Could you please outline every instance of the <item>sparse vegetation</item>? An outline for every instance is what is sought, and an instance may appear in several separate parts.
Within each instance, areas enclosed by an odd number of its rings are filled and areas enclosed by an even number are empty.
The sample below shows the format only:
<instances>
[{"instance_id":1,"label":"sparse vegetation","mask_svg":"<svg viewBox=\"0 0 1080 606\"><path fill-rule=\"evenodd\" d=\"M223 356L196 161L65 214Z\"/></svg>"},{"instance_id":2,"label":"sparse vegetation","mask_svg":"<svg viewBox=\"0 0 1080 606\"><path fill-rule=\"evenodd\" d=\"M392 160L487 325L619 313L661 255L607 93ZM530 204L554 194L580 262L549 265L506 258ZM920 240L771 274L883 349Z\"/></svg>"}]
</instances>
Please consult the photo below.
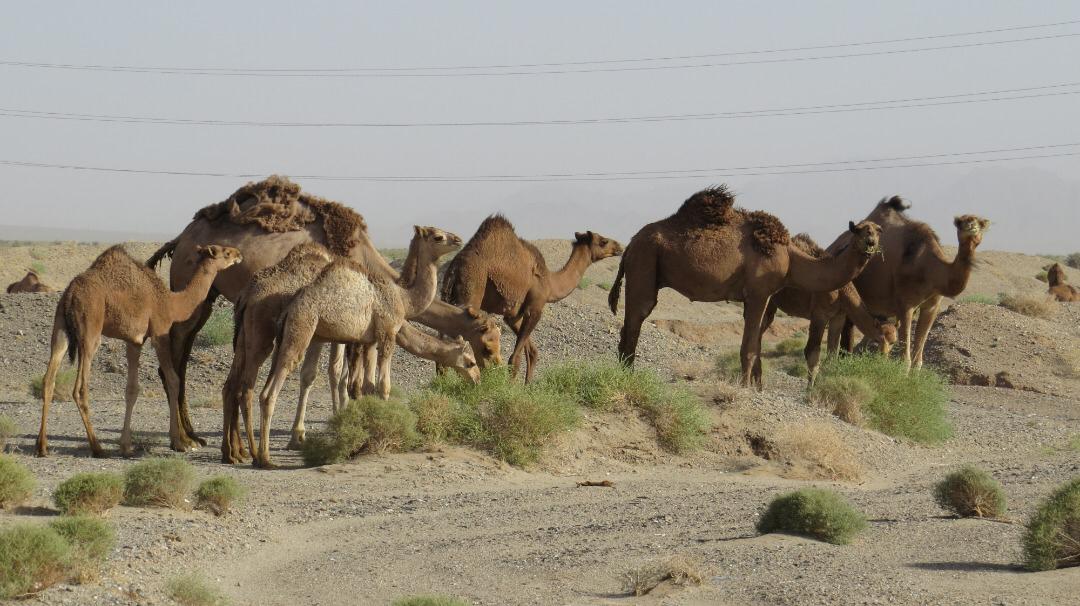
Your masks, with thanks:
<instances>
[{"instance_id":1,"label":"sparse vegetation","mask_svg":"<svg viewBox=\"0 0 1080 606\"><path fill-rule=\"evenodd\" d=\"M212 409L219 410L223 407L220 398L203 396L195 398L189 403L192 408L207 409Z\"/></svg>"},{"instance_id":2,"label":"sparse vegetation","mask_svg":"<svg viewBox=\"0 0 1080 606\"><path fill-rule=\"evenodd\" d=\"M408 252L408 248L389 248L385 249L379 249L379 253L390 262L403 261L407 256Z\"/></svg>"},{"instance_id":3,"label":"sparse vegetation","mask_svg":"<svg viewBox=\"0 0 1080 606\"><path fill-rule=\"evenodd\" d=\"M577 288L580 290L585 290L593 284L593 280L588 277L582 276L578 284Z\"/></svg>"},{"instance_id":4,"label":"sparse vegetation","mask_svg":"<svg viewBox=\"0 0 1080 606\"><path fill-rule=\"evenodd\" d=\"M359 420L369 436L364 447L368 452L381 453L407 450L417 445L419 441L416 429L417 417L403 401L397 398L385 400L372 396L367 396L349 403L349 407L356 406L359 410Z\"/></svg>"},{"instance_id":5,"label":"sparse vegetation","mask_svg":"<svg viewBox=\"0 0 1080 606\"><path fill-rule=\"evenodd\" d=\"M21 523L9 526L0 531L0 599L8 599L31 595L41 591L64 579L70 556L70 546L54 529L38 524Z\"/></svg>"},{"instance_id":6,"label":"sparse vegetation","mask_svg":"<svg viewBox=\"0 0 1080 606\"><path fill-rule=\"evenodd\" d=\"M598 282L596 285L600 288L606 291L610 291L612 284L609 282Z\"/></svg>"},{"instance_id":7,"label":"sparse vegetation","mask_svg":"<svg viewBox=\"0 0 1080 606\"><path fill-rule=\"evenodd\" d=\"M1048 270L1044 269L1038 272L1035 276L1035 280L1036 279L1047 284L1049 280L1048 275Z\"/></svg>"},{"instance_id":8,"label":"sparse vegetation","mask_svg":"<svg viewBox=\"0 0 1080 606\"><path fill-rule=\"evenodd\" d=\"M53 400L59 402L64 402L71 401L71 396L73 389L76 376L76 368L60 368L57 373L55 382ZM31 380L29 390L32 396L37 399L41 399L43 395L44 375L39 375Z\"/></svg>"},{"instance_id":9,"label":"sparse vegetation","mask_svg":"<svg viewBox=\"0 0 1080 606\"><path fill-rule=\"evenodd\" d=\"M988 305L997 305L999 302L998 298L989 295L981 294L972 294L961 297L956 301L959 303L972 303ZM1045 272L1043 272L1044 280L1045 282Z\"/></svg>"},{"instance_id":10,"label":"sparse vegetation","mask_svg":"<svg viewBox=\"0 0 1080 606\"><path fill-rule=\"evenodd\" d=\"M867 526L865 516L852 507L841 495L831 490L816 488L805 488L776 497L769 505L757 524L757 530L762 533L785 532L803 535L827 542L840 545L847 544Z\"/></svg>"},{"instance_id":11,"label":"sparse vegetation","mask_svg":"<svg viewBox=\"0 0 1080 606\"><path fill-rule=\"evenodd\" d=\"M791 337L784 339L776 344L771 352L772 357L778 357L801 354L807 345L807 337L802 333L797 333Z\"/></svg>"},{"instance_id":12,"label":"sparse vegetation","mask_svg":"<svg viewBox=\"0 0 1080 606\"><path fill-rule=\"evenodd\" d=\"M1035 295L1012 293L1004 293L1000 295L999 305L1014 312L1031 317L1046 319L1052 317L1060 307L1057 302L1043 294Z\"/></svg>"},{"instance_id":13,"label":"sparse vegetation","mask_svg":"<svg viewBox=\"0 0 1080 606\"><path fill-rule=\"evenodd\" d=\"M440 595L420 595L418 596L411 596L397 599L392 602L392 606L468 606L468 603L457 598Z\"/></svg>"},{"instance_id":14,"label":"sparse vegetation","mask_svg":"<svg viewBox=\"0 0 1080 606\"><path fill-rule=\"evenodd\" d=\"M854 425L861 426L864 422L862 409L874 399L876 393L865 381L857 377L841 376L826 376L816 381L808 396L812 402L830 411L840 419Z\"/></svg>"},{"instance_id":15,"label":"sparse vegetation","mask_svg":"<svg viewBox=\"0 0 1080 606\"><path fill-rule=\"evenodd\" d=\"M1080 476L1063 485L1041 504L1027 525L1027 532L1024 538L1024 547L1025 567L1033 571L1051 570L1057 568L1080 566Z\"/></svg>"},{"instance_id":16,"label":"sparse vegetation","mask_svg":"<svg viewBox=\"0 0 1080 606\"><path fill-rule=\"evenodd\" d=\"M216 307L195 338L194 345L203 348L228 345L232 343L234 327L232 309Z\"/></svg>"},{"instance_id":17,"label":"sparse vegetation","mask_svg":"<svg viewBox=\"0 0 1080 606\"><path fill-rule=\"evenodd\" d=\"M359 452L370 437L363 424L361 409L351 403L347 406L331 416L327 423L326 431L306 437L302 449L302 458L307 466L318 466L343 462Z\"/></svg>"},{"instance_id":18,"label":"sparse vegetation","mask_svg":"<svg viewBox=\"0 0 1080 606\"><path fill-rule=\"evenodd\" d=\"M692 558L681 556L675 556L664 559L650 562L640 567L629 570L625 574L625 592L638 596L645 595L664 582L669 581L676 585L699 585L704 582L705 576L698 561Z\"/></svg>"},{"instance_id":19,"label":"sparse vegetation","mask_svg":"<svg viewBox=\"0 0 1080 606\"><path fill-rule=\"evenodd\" d=\"M49 523L49 527L67 542L70 550L67 565L70 575L80 584L96 579L105 560L115 544L115 534L109 524L100 518L85 516L64 516Z\"/></svg>"},{"instance_id":20,"label":"sparse vegetation","mask_svg":"<svg viewBox=\"0 0 1080 606\"><path fill-rule=\"evenodd\" d=\"M125 504L133 506L149 506L183 508L187 505L187 496L191 492L195 478L194 468L187 461L177 458L151 458L129 466L124 477L124 490Z\"/></svg>"},{"instance_id":21,"label":"sparse vegetation","mask_svg":"<svg viewBox=\"0 0 1080 606\"><path fill-rule=\"evenodd\" d=\"M1077 269L1080 269L1080 252L1073 252L1065 257L1064 262L1066 266Z\"/></svg>"},{"instance_id":22,"label":"sparse vegetation","mask_svg":"<svg viewBox=\"0 0 1080 606\"><path fill-rule=\"evenodd\" d=\"M934 493L935 499L940 506L961 517L972 517L995 518L1003 516L1006 511L1006 499L1002 486L988 473L971 465L966 465L948 475L936 485Z\"/></svg>"},{"instance_id":23,"label":"sparse vegetation","mask_svg":"<svg viewBox=\"0 0 1080 606\"><path fill-rule=\"evenodd\" d=\"M6 452L7 443L18 434L19 430L15 421L8 416L0 414L0 453Z\"/></svg>"},{"instance_id":24,"label":"sparse vegetation","mask_svg":"<svg viewBox=\"0 0 1080 606\"><path fill-rule=\"evenodd\" d=\"M787 425L777 432L775 442L781 453L795 462L800 459L820 467L821 475L829 479L838 480L855 480L861 476L862 470L856 454L845 442L835 429L824 423L809 422L800 424Z\"/></svg>"},{"instance_id":25,"label":"sparse vegetation","mask_svg":"<svg viewBox=\"0 0 1080 606\"><path fill-rule=\"evenodd\" d=\"M166 595L181 606L227 606L229 602L224 594L217 588L212 585L198 573L190 573L169 579L165 586Z\"/></svg>"},{"instance_id":26,"label":"sparse vegetation","mask_svg":"<svg viewBox=\"0 0 1080 606\"><path fill-rule=\"evenodd\" d=\"M226 514L235 502L241 499L246 491L236 480L228 476L216 476L201 482L196 491L196 508L207 510L219 516Z\"/></svg>"},{"instance_id":27,"label":"sparse vegetation","mask_svg":"<svg viewBox=\"0 0 1080 606\"><path fill-rule=\"evenodd\" d=\"M124 493L124 478L118 474L112 473L79 473L62 482L53 493L53 501L62 514L71 515L93 514L100 515L116 506L122 501Z\"/></svg>"},{"instance_id":28,"label":"sparse vegetation","mask_svg":"<svg viewBox=\"0 0 1080 606\"><path fill-rule=\"evenodd\" d=\"M724 380L737 385L741 382L742 375L740 353L737 351L721 354L717 359L715 367L718 376ZM762 355L761 361L763 377L770 372L770 362Z\"/></svg>"},{"instance_id":29,"label":"sparse vegetation","mask_svg":"<svg viewBox=\"0 0 1080 606\"><path fill-rule=\"evenodd\" d=\"M32 494L36 484L36 480L30 470L21 464L12 456L0 454L0 509L8 509L20 506L28 500Z\"/></svg>"},{"instance_id":30,"label":"sparse vegetation","mask_svg":"<svg viewBox=\"0 0 1080 606\"><path fill-rule=\"evenodd\" d=\"M923 443L939 443L950 436L952 429L945 412L949 397L945 380L937 373L927 368L907 370L902 361L889 359L875 355L854 355L830 359L823 365L819 381L825 384L834 378L843 377L860 380L874 393L873 398L863 405L862 411L870 427L887 434Z\"/></svg>"},{"instance_id":31,"label":"sparse vegetation","mask_svg":"<svg viewBox=\"0 0 1080 606\"><path fill-rule=\"evenodd\" d=\"M427 445L432 446L447 441L453 429L455 410L455 403L446 395L425 391L410 399L409 404L410 408L417 417L416 429L420 437Z\"/></svg>"}]
</instances>

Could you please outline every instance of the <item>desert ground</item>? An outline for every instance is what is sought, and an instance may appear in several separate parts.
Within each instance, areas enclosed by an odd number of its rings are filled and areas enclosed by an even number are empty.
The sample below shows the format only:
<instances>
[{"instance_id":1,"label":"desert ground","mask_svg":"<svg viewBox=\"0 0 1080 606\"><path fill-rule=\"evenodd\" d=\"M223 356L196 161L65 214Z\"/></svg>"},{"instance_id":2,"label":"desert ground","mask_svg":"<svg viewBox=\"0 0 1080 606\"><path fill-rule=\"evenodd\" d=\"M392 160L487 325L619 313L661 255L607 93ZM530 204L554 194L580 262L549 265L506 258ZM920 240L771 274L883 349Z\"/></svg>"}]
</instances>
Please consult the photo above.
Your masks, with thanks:
<instances>
[{"instance_id":1,"label":"desert ground","mask_svg":"<svg viewBox=\"0 0 1080 606\"><path fill-rule=\"evenodd\" d=\"M1080 597L1080 571L1075 568L1032 574L1020 568L1022 525L1040 500L1063 482L1080 475L1080 453L1068 445L1080 432L1080 304L1061 304L1050 319L1031 318L988 303L950 301L930 337L927 362L952 379L949 413L954 436L938 446L924 446L847 424L807 402L803 380L771 369L763 393L734 387L719 380L712 369L717 356L737 350L742 324L738 305L693 303L668 290L642 331L638 362L688 386L704 400L714 423L704 449L683 457L658 448L651 426L631 413L588 413L582 426L553 444L538 464L520 470L480 452L449 445L405 454L363 455L347 463L308 470L286 446L296 392L294 375L280 404L271 445L280 471L220 464L220 390L232 358L228 346L197 348L188 378L194 424L210 445L182 456L196 466L200 475L230 474L251 491L226 517L199 511L118 507L108 515L119 538L97 583L58 585L24 601L29 604L170 604L162 586L179 572L200 571L239 604L385 604L398 597L424 593L450 594L477 604L1068 604ZM30 506L0 514L0 525L31 517L55 516L50 496L57 483L79 471L122 470L131 463L115 454L123 416L124 358L122 344L106 342L96 359L91 387L92 419L112 458L91 459L79 415L68 401L55 405L49 420L50 458L32 456L41 408L27 387L44 369L57 293L0 295L0 410L21 428L10 449L39 479ZM534 337L543 365L569 359L614 358L621 318L610 315L606 299L618 261L612 258L590 267L582 287L561 303L549 305ZM754 525L769 500L780 492L808 485L835 487L868 516L871 526L850 545L838 546L790 535L758 535ZM976 463L1001 480L1009 500L1008 520L955 519L933 502L932 485L947 471L963 463ZM63 288L105 245L30 243L0 247L0 282L7 285L38 262L45 283ZM984 249L964 296L1046 291L1035 276L1049 259ZM777 437L788 429L823 425L842 437L857 471L849 481L831 481L819 463L780 451ZM140 456L168 454L167 407L150 350L144 351L141 369L143 391L134 420ZM637 598L623 590L626 570L676 554L698 559L706 577L700 586L663 585ZM394 363L395 383L408 390L425 385L434 369L399 351ZM317 431L330 413L329 393L321 376L308 415L308 432ZM767 345L806 329L806 321L780 316L767 337ZM570 242L540 241L550 266L562 266ZM139 259L148 256L158 244L137 242L129 248ZM613 487L578 487L581 480L611 480ZM1069 281L1080 284L1080 271L1068 269ZM504 353L513 338L504 330ZM993 231L982 246L993 249Z\"/></svg>"}]
</instances>

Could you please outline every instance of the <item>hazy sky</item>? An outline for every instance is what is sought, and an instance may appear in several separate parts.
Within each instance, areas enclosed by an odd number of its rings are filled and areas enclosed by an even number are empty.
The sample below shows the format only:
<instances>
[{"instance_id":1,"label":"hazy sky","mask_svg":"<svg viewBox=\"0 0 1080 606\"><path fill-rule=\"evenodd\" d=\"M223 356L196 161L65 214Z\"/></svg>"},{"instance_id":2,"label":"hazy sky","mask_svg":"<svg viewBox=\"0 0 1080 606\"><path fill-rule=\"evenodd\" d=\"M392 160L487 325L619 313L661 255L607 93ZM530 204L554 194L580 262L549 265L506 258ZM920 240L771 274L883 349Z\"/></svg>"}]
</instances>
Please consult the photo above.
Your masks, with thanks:
<instances>
[{"instance_id":1,"label":"hazy sky","mask_svg":"<svg viewBox=\"0 0 1080 606\"><path fill-rule=\"evenodd\" d=\"M139 2L39 2L10 4L0 25L0 61L143 66L270 68L402 67L546 63L766 50L975 31L1080 19L1077 2L467 2ZM731 119L503 127L373 128L300 128L137 124L0 117L0 160L160 170L367 176L467 175L620 172L738 167L935 154L1080 142L1080 94L1011 101L874 111ZM912 98L1080 82L1080 36L1010 44L851 58L682 69L488 77L271 78L37 69L0 65L0 110L278 122L446 122L548 120L739 111ZM449 227L467 238L487 213L503 209L528 237L570 237L575 230L591 229L626 239L644 222L667 215L692 191L725 180L740 192L743 206L773 210L791 228L828 240L885 194L906 193L948 244L956 241L948 219L954 214L978 211L996 221L987 248L1056 252L1080 249L1075 237L1080 199L1080 155L991 164L825 174L553 183L401 183L299 180L307 191L349 203L366 216L376 243L405 243L413 222ZM177 233L197 208L231 194L245 179L98 173L0 165L4 186L0 201L4 224ZM620 63L586 67L618 67L723 62L867 52L1079 33L1080 24L894 44L653 63ZM1080 152L1079 146L1002 155ZM1080 85L1050 91L1080 91Z\"/></svg>"}]
</instances>

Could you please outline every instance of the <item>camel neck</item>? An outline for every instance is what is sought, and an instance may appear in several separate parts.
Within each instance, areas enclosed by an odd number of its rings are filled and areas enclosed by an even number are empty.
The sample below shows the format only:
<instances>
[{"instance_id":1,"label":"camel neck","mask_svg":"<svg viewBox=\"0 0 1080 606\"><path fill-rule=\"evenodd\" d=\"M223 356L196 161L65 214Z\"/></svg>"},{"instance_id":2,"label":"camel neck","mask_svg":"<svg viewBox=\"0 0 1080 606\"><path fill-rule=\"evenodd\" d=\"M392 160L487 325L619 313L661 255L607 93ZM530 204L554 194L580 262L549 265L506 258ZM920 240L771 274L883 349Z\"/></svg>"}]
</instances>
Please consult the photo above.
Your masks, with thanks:
<instances>
[{"instance_id":1,"label":"camel neck","mask_svg":"<svg viewBox=\"0 0 1080 606\"><path fill-rule=\"evenodd\" d=\"M581 243L575 243L570 256L562 269L549 275L549 291L548 302L555 302L567 297L577 288L584 273L592 262L589 245Z\"/></svg>"},{"instance_id":2,"label":"camel neck","mask_svg":"<svg viewBox=\"0 0 1080 606\"><path fill-rule=\"evenodd\" d=\"M412 263L415 268L412 281L406 286L402 286L406 294L406 318L411 319L424 312L434 299L437 288L437 269L435 264L436 260L429 250L419 247L410 247L409 258L413 259ZM405 264L409 265L409 259Z\"/></svg>"},{"instance_id":3,"label":"camel neck","mask_svg":"<svg viewBox=\"0 0 1080 606\"><path fill-rule=\"evenodd\" d=\"M859 331L873 339L881 339L881 330L879 324L866 307L853 284L847 284L839 290L839 300L841 308Z\"/></svg>"},{"instance_id":4,"label":"camel neck","mask_svg":"<svg viewBox=\"0 0 1080 606\"><path fill-rule=\"evenodd\" d=\"M814 258L789 244L788 248L789 268L785 283L809 292L827 292L839 289L859 275L870 259L870 256L857 249L852 241L839 255L822 258Z\"/></svg>"},{"instance_id":5,"label":"camel neck","mask_svg":"<svg viewBox=\"0 0 1080 606\"><path fill-rule=\"evenodd\" d=\"M941 294L950 297L957 297L966 287L974 262L976 243L970 238L961 240L955 257L951 263L942 258L939 273L943 274L940 280L942 285Z\"/></svg>"},{"instance_id":6,"label":"camel neck","mask_svg":"<svg viewBox=\"0 0 1080 606\"><path fill-rule=\"evenodd\" d=\"M188 320L199 306L204 302L218 272L211 268L211 261L207 259L200 262L188 285L181 291L170 293L169 298L171 319L174 323Z\"/></svg>"},{"instance_id":7,"label":"camel neck","mask_svg":"<svg viewBox=\"0 0 1080 606\"><path fill-rule=\"evenodd\" d=\"M397 334L397 344L410 353L423 359L434 360L440 363L444 363L454 349L454 345L437 338L412 327L409 323L405 323Z\"/></svg>"}]
</instances>

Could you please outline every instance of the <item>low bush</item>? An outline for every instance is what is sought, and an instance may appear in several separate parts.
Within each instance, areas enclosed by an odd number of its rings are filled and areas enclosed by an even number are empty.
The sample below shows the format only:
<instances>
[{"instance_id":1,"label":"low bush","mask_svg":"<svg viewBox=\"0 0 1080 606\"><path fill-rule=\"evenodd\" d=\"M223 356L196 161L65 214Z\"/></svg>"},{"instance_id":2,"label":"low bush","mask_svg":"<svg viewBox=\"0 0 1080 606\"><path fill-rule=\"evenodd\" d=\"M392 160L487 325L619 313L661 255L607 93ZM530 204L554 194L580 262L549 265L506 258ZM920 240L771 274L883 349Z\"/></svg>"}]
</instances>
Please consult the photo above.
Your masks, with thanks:
<instances>
[{"instance_id":1,"label":"low bush","mask_svg":"<svg viewBox=\"0 0 1080 606\"><path fill-rule=\"evenodd\" d=\"M689 557L679 556L674 556L669 558L648 563L640 567L629 570L625 574L625 591L636 596L641 596L650 592L662 583L668 581L676 585L699 585L704 582L705 576L698 561Z\"/></svg>"},{"instance_id":2,"label":"low bush","mask_svg":"<svg viewBox=\"0 0 1080 606\"><path fill-rule=\"evenodd\" d=\"M1060 307L1058 303L1044 294L1037 295L1017 294L1001 294L999 305L1014 312L1031 317L1046 319L1052 317Z\"/></svg>"},{"instance_id":3,"label":"low bush","mask_svg":"<svg viewBox=\"0 0 1080 606\"><path fill-rule=\"evenodd\" d=\"M165 589L167 596L181 606L227 606L229 602L225 595L217 588L212 585L197 572L170 578L165 585Z\"/></svg>"},{"instance_id":4,"label":"low bush","mask_svg":"<svg viewBox=\"0 0 1080 606\"><path fill-rule=\"evenodd\" d=\"M824 423L809 422L784 426L776 433L775 444L781 455L794 463L805 461L819 468L819 476L834 480L855 480L861 476L862 470L856 454L846 443L835 429Z\"/></svg>"},{"instance_id":5,"label":"low bush","mask_svg":"<svg viewBox=\"0 0 1080 606\"><path fill-rule=\"evenodd\" d=\"M997 305L999 302L998 298L989 295L981 294L974 294L961 297L956 301L959 303L972 303L988 305ZM1045 272L1043 272L1044 277L1045 279Z\"/></svg>"},{"instance_id":6,"label":"low bush","mask_svg":"<svg viewBox=\"0 0 1080 606\"><path fill-rule=\"evenodd\" d=\"M203 481L196 490L196 507L210 511L219 516L226 514L233 504L241 499L246 491L236 480L228 476L217 476Z\"/></svg>"},{"instance_id":7,"label":"low bush","mask_svg":"<svg viewBox=\"0 0 1080 606\"><path fill-rule=\"evenodd\" d=\"M418 433L427 444L434 445L447 441L454 427L455 403L447 396L429 391L424 391L410 399L409 406L417 418L416 429Z\"/></svg>"},{"instance_id":8,"label":"low bush","mask_svg":"<svg viewBox=\"0 0 1080 606\"><path fill-rule=\"evenodd\" d=\"M185 460L177 458L152 458L131 465L127 470L124 477L124 490L125 504L135 506L149 506L183 508L187 503L187 497L191 492L195 479L194 468Z\"/></svg>"},{"instance_id":9,"label":"low bush","mask_svg":"<svg viewBox=\"0 0 1080 606\"><path fill-rule=\"evenodd\" d=\"M771 356L778 357L801 354L804 350L807 344L807 338L801 332L777 343L771 351Z\"/></svg>"},{"instance_id":10,"label":"low bush","mask_svg":"<svg viewBox=\"0 0 1080 606\"><path fill-rule=\"evenodd\" d=\"M392 602L392 606L468 606L468 603L457 598L440 595L420 595L418 596L411 596L397 599Z\"/></svg>"},{"instance_id":11,"label":"low bush","mask_svg":"<svg viewBox=\"0 0 1080 606\"><path fill-rule=\"evenodd\" d=\"M600 282L596 284L600 288L606 291L610 291L612 286L613 285L609 282Z\"/></svg>"},{"instance_id":12,"label":"low bush","mask_svg":"<svg viewBox=\"0 0 1080 606\"><path fill-rule=\"evenodd\" d=\"M301 453L306 466L318 466L343 462L358 453L367 442L369 435L362 422L362 410L351 403L343 409L332 415L327 424L326 430L307 437L303 444Z\"/></svg>"},{"instance_id":13,"label":"low bush","mask_svg":"<svg viewBox=\"0 0 1080 606\"><path fill-rule=\"evenodd\" d=\"M592 279L583 276L579 281L577 288L580 290L584 290L590 287L594 283Z\"/></svg>"},{"instance_id":14,"label":"low bush","mask_svg":"<svg viewBox=\"0 0 1080 606\"><path fill-rule=\"evenodd\" d=\"M10 440L18 434L19 430L15 421L6 415L0 415L0 453L5 452L7 444Z\"/></svg>"},{"instance_id":15,"label":"low bush","mask_svg":"<svg viewBox=\"0 0 1080 606\"><path fill-rule=\"evenodd\" d=\"M1006 499L1002 486L988 473L971 465L966 465L948 475L936 485L934 492L935 499L940 506L961 517L972 517L995 518L1003 516L1006 511Z\"/></svg>"},{"instance_id":16,"label":"low bush","mask_svg":"<svg viewBox=\"0 0 1080 606\"><path fill-rule=\"evenodd\" d=\"M863 407L869 404L875 397L874 391L867 382L859 378L846 376L825 376L816 381L809 394L810 401L828 410L843 421L858 426L864 424Z\"/></svg>"},{"instance_id":17,"label":"low bush","mask_svg":"<svg viewBox=\"0 0 1080 606\"><path fill-rule=\"evenodd\" d=\"M44 275L46 272L46 265L41 261L34 261L30 264L30 268L39 275Z\"/></svg>"},{"instance_id":18,"label":"low bush","mask_svg":"<svg viewBox=\"0 0 1080 606\"><path fill-rule=\"evenodd\" d=\"M22 523L9 526L0 531L0 599L9 599L33 594L43 590L65 578L71 551L67 542L53 529L43 525Z\"/></svg>"},{"instance_id":19,"label":"low bush","mask_svg":"<svg viewBox=\"0 0 1080 606\"><path fill-rule=\"evenodd\" d=\"M68 544L70 551L68 563L69 574L80 584L96 579L105 560L115 544L115 534L109 524L100 518L85 516L65 516L49 523L49 527L62 537Z\"/></svg>"},{"instance_id":20,"label":"low bush","mask_svg":"<svg viewBox=\"0 0 1080 606\"><path fill-rule=\"evenodd\" d=\"M1044 269L1035 275L1035 279L1045 283L1049 282L1048 274L1048 270Z\"/></svg>"},{"instance_id":21,"label":"low bush","mask_svg":"<svg viewBox=\"0 0 1080 606\"><path fill-rule=\"evenodd\" d=\"M715 368L717 373L720 378L736 385L741 384L742 376L742 372L740 352L736 351L720 355L717 359ZM770 371L770 362L762 356L761 363L763 376L767 375Z\"/></svg>"},{"instance_id":22,"label":"low bush","mask_svg":"<svg viewBox=\"0 0 1080 606\"><path fill-rule=\"evenodd\" d=\"M1080 252L1073 252L1065 257L1064 263L1068 266L1073 268L1080 269Z\"/></svg>"},{"instance_id":23,"label":"low bush","mask_svg":"<svg viewBox=\"0 0 1080 606\"><path fill-rule=\"evenodd\" d=\"M769 505L757 524L757 530L762 533L783 532L798 534L839 545L847 544L867 526L865 516L852 507L842 496L831 490L812 488L805 488L776 497Z\"/></svg>"},{"instance_id":24,"label":"low bush","mask_svg":"<svg viewBox=\"0 0 1080 606\"><path fill-rule=\"evenodd\" d=\"M55 381L53 400L59 402L70 402L76 376L76 368L60 368L57 373ZM29 391L34 398L39 399L43 398L44 375L39 375L31 380L29 387Z\"/></svg>"},{"instance_id":25,"label":"low bush","mask_svg":"<svg viewBox=\"0 0 1080 606\"><path fill-rule=\"evenodd\" d=\"M371 395L352 402L347 406L357 406L360 412L360 422L368 434L365 451L377 453L404 451L416 446L419 441L416 429L417 417L410 409L406 403L398 399L383 400Z\"/></svg>"},{"instance_id":26,"label":"low bush","mask_svg":"<svg viewBox=\"0 0 1080 606\"><path fill-rule=\"evenodd\" d=\"M28 500L32 494L36 484L36 480L30 470L21 464L13 456L0 454L0 509L8 509L20 506Z\"/></svg>"},{"instance_id":27,"label":"low bush","mask_svg":"<svg viewBox=\"0 0 1080 606\"><path fill-rule=\"evenodd\" d=\"M901 360L891 360L879 355L850 355L830 359L823 365L820 380L823 384L840 377L857 379L870 388L875 396L861 407L870 427L887 434L923 443L939 443L950 436L952 429L947 419L946 410L949 399L948 387L942 376L928 368L908 370Z\"/></svg>"},{"instance_id":28,"label":"low bush","mask_svg":"<svg viewBox=\"0 0 1080 606\"><path fill-rule=\"evenodd\" d=\"M92 514L99 515L118 505L124 498L124 478L118 474L110 473L79 473L62 482L53 493L53 500L58 509L64 514L69 515Z\"/></svg>"},{"instance_id":29,"label":"low bush","mask_svg":"<svg viewBox=\"0 0 1080 606\"><path fill-rule=\"evenodd\" d=\"M230 345L232 341L234 329L234 323L232 310L224 307L216 307L195 338L194 345L201 348Z\"/></svg>"},{"instance_id":30,"label":"low bush","mask_svg":"<svg viewBox=\"0 0 1080 606\"><path fill-rule=\"evenodd\" d=\"M1033 571L1040 571L1066 567L1080 566L1080 476L1062 486L1040 505L1028 523L1023 545L1024 549L1025 567Z\"/></svg>"}]
</instances>

